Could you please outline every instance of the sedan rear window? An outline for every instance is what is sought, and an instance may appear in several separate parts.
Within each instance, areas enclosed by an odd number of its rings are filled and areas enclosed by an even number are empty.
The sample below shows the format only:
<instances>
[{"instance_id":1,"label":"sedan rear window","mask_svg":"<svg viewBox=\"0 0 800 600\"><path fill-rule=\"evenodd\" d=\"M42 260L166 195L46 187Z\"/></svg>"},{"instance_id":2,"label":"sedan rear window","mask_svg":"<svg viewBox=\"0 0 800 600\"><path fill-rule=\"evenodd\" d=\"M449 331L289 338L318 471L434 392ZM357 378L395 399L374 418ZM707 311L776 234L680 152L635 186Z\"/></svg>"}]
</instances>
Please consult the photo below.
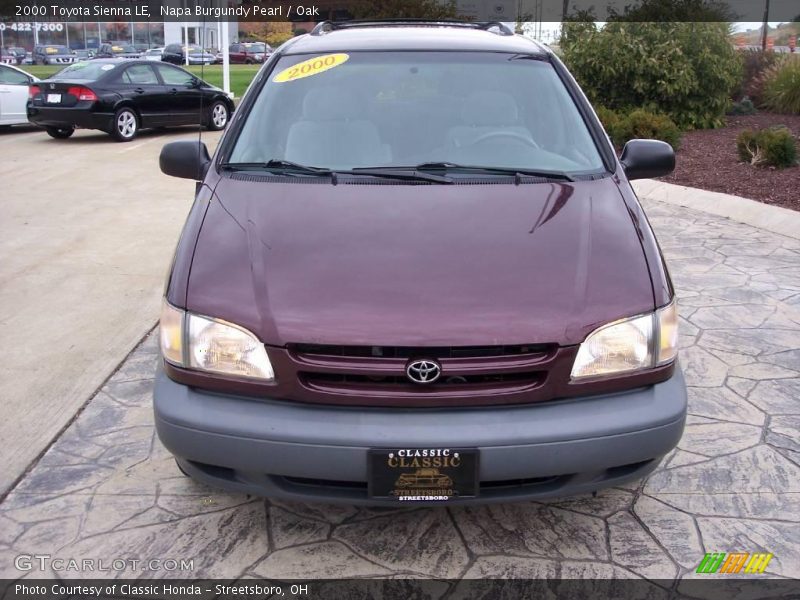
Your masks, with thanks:
<instances>
[{"instance_id":1,"label":"sedan rear window","mask_svg":"<svg viewBox=\"0 0 800 600\"><path fill-rule=\"evenodd\" d=\"M550 62L535 57L483 52L354 52L349 54L284 56L275 67L246 118L228 160L233 163L259 163L273 160L331 169L414 166L426 163L440 163L506 169L547 170L578 174L605 170L598 150L570 94Z\"/></svg>"},{"instance_id":2,"label":"sedan rear window","mask_svg":"<svg viewBox=\"0 0 800 600\"><path fill-rule=\"evenodd\" d=\"M75 63L63 69L51 77L51 79L63 79L78 80L93 81L97 79L105 73L115 68L115 64L93 61Z\"/></svg>"}]
</instances>

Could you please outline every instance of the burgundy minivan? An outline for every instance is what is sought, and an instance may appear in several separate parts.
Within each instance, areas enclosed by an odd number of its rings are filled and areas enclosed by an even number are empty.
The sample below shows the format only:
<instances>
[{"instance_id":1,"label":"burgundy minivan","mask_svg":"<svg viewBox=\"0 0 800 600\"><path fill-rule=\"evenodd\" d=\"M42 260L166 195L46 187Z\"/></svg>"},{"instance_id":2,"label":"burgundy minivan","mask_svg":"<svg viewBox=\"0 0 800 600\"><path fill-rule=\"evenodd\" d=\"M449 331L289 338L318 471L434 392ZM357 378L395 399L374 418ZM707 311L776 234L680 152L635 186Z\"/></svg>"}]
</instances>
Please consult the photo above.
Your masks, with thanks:
<instances>
[{"instance_id":1,"label":"burgundy minivan","mask_svg":"<svg viewBox=\"0 0 800 600\"><path fill-rule=\"evenodd\" d=\"M628 142L619 161L589 102L553 52L495 23L374 23L324 23L283 45L259 71L211 159L202 143L183 141L166 144L159 160L166 174L198 180L197 196L179 241L159 322L162 355L154 396L157 432L186 475L222 488L290 499L358 504L508 502L587 492L637 479L651 472L682 436L687 406L686 388L677 360L677 314L673 287L657 242L628 180L666 175L675 167L671 146L651 139Z\"/></svg>"}]
</instances>

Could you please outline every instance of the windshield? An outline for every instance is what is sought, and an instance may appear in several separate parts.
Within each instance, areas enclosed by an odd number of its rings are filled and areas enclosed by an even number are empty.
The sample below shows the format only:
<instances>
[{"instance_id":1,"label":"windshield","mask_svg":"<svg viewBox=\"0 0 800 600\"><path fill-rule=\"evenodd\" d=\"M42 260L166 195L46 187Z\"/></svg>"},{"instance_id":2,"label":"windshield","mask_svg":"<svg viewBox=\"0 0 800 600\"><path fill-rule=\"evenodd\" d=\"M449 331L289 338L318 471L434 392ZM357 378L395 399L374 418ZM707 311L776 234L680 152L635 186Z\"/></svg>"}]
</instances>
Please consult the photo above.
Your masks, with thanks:
<instances>
[{"instance_id":1,"label":"windshield","mask_svg":"<svg viewBox=\"0 0 800 600\"><path fill-rule=\"evenodd\" d=\"M53 79L63 79L78 80L93 81L97 79L105 73L115 68L115 64L109 63L92 61L75 63L65 68L50 78Z\"/></svg>"},{"instance_id":2,"label":"windshield","mask_svg":"<svg viewBox=\"0 0 800 600\"><path fill-rule=\"evenodd\" d=\"M189 54L203 54L206 52L203 48L196 46L190 46L188 49Z\"/></svg>"},{"instance_id":3,"label":"windshield","mask_svg":"<svg viewBox=\"0 0 800 600\"><path fill-rule=\"evenodd\" d=\"M70 54L70 50L63 46L46 46L43 51L47 54Z\"/></svg>"},{"instance_id":4,"label":"windshield","mask_svg":"<svg viewBox=\"0 0 800 600\"><path fill-rule=\"evenodd\" d=\"M549 62L509 54L472 52L355 52L348 54L283 56L252 107L230 154L229 163L258 163L270 161L286 161L308 166L344 170L362 167L395 167L437 163L505 169L556 171L571 174L603 171L602 159L569 93Z\"/></svg>"},{"instance_id":5,"label":"windshield","mask_svg":"<svg viewBox=\"0 0 800 600\"><path fill-rule=\"evenodd\" d=\"M112 45L112 52L116 54L119 53L136 53L137 51L135 47L130 45Z\"/></svg>"},{"instance_id":6,"label":"windshield","mask_svg":"<svg viewBox=\"0 0 800 600\"><path fill-rule=\"evenodd\" d=\"M259 53L264 53L266 49L265 44L261 43L245 43L244 46L248 52Z\"/></svg>"}]
</instances>

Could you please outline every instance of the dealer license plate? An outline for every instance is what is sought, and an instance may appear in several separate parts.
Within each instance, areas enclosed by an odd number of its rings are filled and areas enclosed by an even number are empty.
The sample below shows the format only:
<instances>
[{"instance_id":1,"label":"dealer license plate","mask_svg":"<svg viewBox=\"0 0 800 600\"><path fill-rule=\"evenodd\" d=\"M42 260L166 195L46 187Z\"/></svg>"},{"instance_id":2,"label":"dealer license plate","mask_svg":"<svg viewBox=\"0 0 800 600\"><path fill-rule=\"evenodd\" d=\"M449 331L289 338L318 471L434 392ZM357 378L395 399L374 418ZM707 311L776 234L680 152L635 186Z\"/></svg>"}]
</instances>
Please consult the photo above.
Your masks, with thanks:
<instances>
[{"instance_id":1,"label":"dealer license plate","mask_svg":"<svg viewBox=\"0 0 800 600\"><path fill-rule=\"evenodd\" d=\"M47 94L47 103L61 103L61 94L56 94L50 93L52 94Z\"/></svg>"},{"instance_id":2,"label":"dealer license plate","mask_svg":"<svg viewBox=\"0 0 800 600\"><path fill-rule=\"evenodd\" d=\"M368 453L368 494L372 498L394 499L400 502L417 502L446 501L461 498L474 497L478 495L478 465L479 453L478 449L422 448L396 448L392 449L371 449Z\"/></svg>"}]
</instances>

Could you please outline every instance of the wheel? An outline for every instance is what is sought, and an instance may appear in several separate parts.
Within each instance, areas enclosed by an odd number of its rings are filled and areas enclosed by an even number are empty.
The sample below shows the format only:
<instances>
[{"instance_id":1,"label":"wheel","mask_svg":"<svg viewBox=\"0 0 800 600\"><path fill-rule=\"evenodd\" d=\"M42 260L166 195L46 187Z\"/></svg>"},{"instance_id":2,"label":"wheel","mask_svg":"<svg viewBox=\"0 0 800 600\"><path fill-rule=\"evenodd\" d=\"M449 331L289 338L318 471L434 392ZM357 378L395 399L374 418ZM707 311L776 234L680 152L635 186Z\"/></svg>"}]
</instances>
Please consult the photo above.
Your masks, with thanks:
<instances>
[{"instance_id":1,"label":"wheel","mask_svg":"<svg viewBox=\"0 0 800 600\"><path fill-rule=\"evenodd\" d=\"M46 127L46 131L52 138L59 139L66 139L72 136L74 132L74 128L68 127L64 128L54 127Z\"/></svg>"},{"instance_id":2,"label":"wheel","mask_svg":"<svg viewBox=\"0 0 800 600\"><path fill-rule=\"evenodd\" d=\"M117 141L126 142L133 140L136 136L138 132L139 122L138 117L134 110L128 107L124 107L117 110L114 116L112 125L111 134Z\"/></svg>"},{"instance_id":3,"label":"wheel","mask_svg":"<svg viewBox=\"0 0 800 600\"><path fill-rule=\"evenodd\" d=\"M247 65L252 65L253 63L254 62L250 59L247 59L243 62Z\"/></svg>"},{"instance_id":4,"label":"wheel","mask_svg":"<svg viewBox=\"0 0 800 600\"><path fill-rule=\"evenodd\" d=\"M216 131L224 129L229 119L229 110L227 105L222 101L216 101L210 106L207 122L207 126L209 130Z\"/></svg>"}]
</instances>

